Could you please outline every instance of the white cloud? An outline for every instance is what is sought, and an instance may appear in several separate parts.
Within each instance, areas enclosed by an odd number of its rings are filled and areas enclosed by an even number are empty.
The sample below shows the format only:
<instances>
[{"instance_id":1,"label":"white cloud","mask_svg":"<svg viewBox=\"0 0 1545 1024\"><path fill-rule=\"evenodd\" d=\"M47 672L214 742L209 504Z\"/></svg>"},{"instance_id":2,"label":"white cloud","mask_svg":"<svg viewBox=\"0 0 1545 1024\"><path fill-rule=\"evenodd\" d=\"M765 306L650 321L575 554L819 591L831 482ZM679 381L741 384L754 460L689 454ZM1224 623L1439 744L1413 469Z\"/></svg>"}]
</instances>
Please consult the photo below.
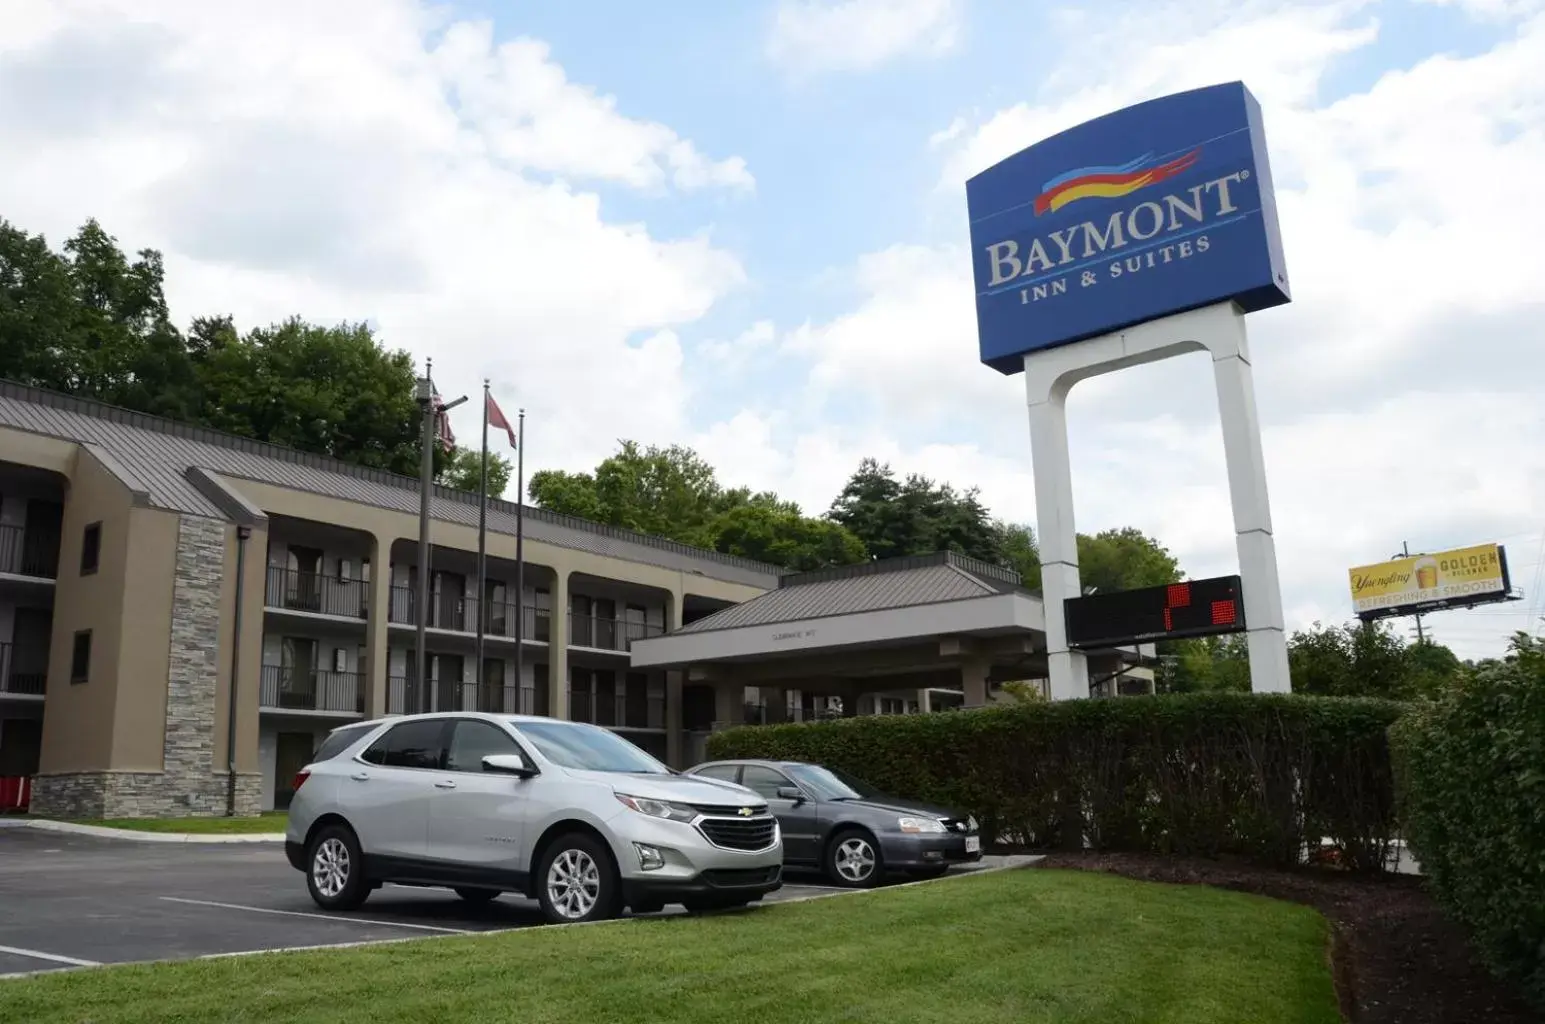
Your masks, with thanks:
<instances>
[{"instance_id":1,"label":"white cloud","mask_svg":"<svg viewBox=\"0 0 1545 1024\"><path fill-rule=\"evenodd\" d=\"M688 398L676 328L699 318L746 278L739 260L703 234L661 239L642 224L610 223L586 183L602 183L651 193L717 187L743 193L754 182L740 157L710 158L665 125L624 115L612 98L570 81L543 44L522 38L495 45L487 24L451 20L414 0L195 4L170 0L18 0L7 4L0 53L0 207L11 222L59 241L93 215L129 249L156 247L167 256L169 301L178 318L230 312L246 327L297 314L323 321L369 317L387 344L434 358L441 389L458 394L489 375L506 409L525 404L532 443L552 465L589 466L612 449L618 436L685 433Z\"/></svg>"},{"instance_id":2,"label":"white cloud","mask_svg":"<svg viewBox=\"0 0 1545 1024\"><path fill-rule=\"evenodd\" d=\"M865 71L905 55L937 56L952 51L960 40L963 15L961 0L780 0L767 46L768 55L777 62L800 72Z\"/></svg>"},{"instance_id":3,"label":"white cloud","mask_svg":"<svg viewBox=\"0 0 1545 1024\"><path fill-rule=\"evenodd\" d=\"M745 371L758 356L772 350L776 335L775 325L769 320L763 320L755 323L735 337L726 341L712 340L703 343L697 347L698 354L713 364L724 373L733 374Z\"/></svg>"},{"instance_id":4,"label":"white cloud","mask_svg":"<svg viewBox=\"0 0 1545 1024\"><path fill-rule=\"evenodd\" d=\"M1427 551L1518 534L1540 540L1545 468L1538 439L1545 433L1545 360L1525 341L1540 310L1532 246L1545 232L1545 209L1532 194L1545 151L1545 17L1522 18L1494 48L1466 59L1438 55L1386 73L1363 90L1333 101L1323 95L1328 70L1375 40L1378 24L1365 4L1220 3L1133 6L1122 16L1064 13L1059 62L1039 94L965 127L958 120L926 141L943 154L942 189L957 197L966 177L1039 139L1114 108L1177 90L1240 77L1263 103L1295 303L1252 318L1253 346L1285 600L1295 626L1350 617L1344 571L1397 550L1403 539ZM856 300L850 312L790 332L783 344L812 359L811 381L832 400L871 402L880 418L912 438L950 434L960 445L908 447L877 426L848 434L826 470L790 462L782 476L795 494L830 501L832 475L846 476L861 454L890 454L897 464L963 485L979 483L995 512L1034 521L1027 434L1019 385L977 364L969 259L958 243L896 244L858 260L850 272ZM1215 398L1204 366L1185 359L1081 383L1069 403L1079 529L1133 524L1161 538L1197 576L1232 570L1235 555ZM1495 652L1512 627L1534 628L1527 601L1467 618L1455 612L1430 622L1466 653Z\"/></svg>"}]
</instances>

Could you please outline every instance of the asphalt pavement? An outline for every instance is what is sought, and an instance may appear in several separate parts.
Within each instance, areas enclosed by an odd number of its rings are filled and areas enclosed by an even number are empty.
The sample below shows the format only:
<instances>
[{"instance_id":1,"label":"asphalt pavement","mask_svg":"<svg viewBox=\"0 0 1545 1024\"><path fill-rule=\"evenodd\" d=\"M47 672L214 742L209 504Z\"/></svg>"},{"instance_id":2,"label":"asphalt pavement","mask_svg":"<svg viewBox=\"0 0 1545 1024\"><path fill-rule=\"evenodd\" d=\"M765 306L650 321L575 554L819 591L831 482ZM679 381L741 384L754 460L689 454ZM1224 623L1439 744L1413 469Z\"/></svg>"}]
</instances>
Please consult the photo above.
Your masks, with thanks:
<instances>
[{"instance_id":1,"label":"asphalt pavement","mask_svg":"<svg viewBox=\"0 0 1545 1024\"><path fill-rule=\"evenodd\" d=\"M536 926L544 920L535 901L508 894L485 906L469 906L448 890L387 886L375 892L358 912L329 914L311 902L301 874L290 867L279 844L164 844L93 838L15 827L0 828L0 976L79 967L499 931ZM839 892L814 875L792 875L764 904Z\"/></svg>"}]
</instances>

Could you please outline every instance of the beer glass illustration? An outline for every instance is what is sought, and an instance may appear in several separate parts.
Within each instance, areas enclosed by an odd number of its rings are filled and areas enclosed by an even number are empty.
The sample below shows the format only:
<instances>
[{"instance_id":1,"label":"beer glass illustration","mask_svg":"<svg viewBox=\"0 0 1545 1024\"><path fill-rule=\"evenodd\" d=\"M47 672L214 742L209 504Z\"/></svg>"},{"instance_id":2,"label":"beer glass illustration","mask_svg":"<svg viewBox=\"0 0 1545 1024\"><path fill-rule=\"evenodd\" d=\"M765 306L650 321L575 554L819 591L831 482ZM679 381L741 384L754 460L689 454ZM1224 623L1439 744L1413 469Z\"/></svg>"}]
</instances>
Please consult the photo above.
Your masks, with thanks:
<instances>
[{"instance_id":1,"label":"beer glass illustration","mask_svg":"<svg viewBox=\"0 0 1545 1024\"><path fill-rule=\"evenodd\" d=\"M1421 590L1435 589L1438 585L1438 564L1435 558L1429 557L1419 558L1415 564L1415 573L1417 588Z\"/></svg>"}]
</instances>

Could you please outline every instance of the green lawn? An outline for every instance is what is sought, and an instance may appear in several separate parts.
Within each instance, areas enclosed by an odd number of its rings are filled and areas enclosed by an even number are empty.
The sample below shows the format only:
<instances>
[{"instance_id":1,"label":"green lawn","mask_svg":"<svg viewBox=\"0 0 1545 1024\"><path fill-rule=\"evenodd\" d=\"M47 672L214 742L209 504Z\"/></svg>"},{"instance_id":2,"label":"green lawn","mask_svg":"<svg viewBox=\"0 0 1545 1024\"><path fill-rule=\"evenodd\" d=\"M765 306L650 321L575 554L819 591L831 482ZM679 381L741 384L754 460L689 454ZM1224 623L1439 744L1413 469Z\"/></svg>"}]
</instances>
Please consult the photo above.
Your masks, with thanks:
<instances>
[{"instance_id":1,"label":"green lawn","mask_svg":"<svg viewBox=\"0 0 1545 1024\"><path fill-rule=\"evenodd\" d=\"M201 834L276 834L285 832L287 814L282 812L267 812L257 817L200 817L149 819L112 819L71 821L75 824L151 832Z\"/></svg>"},{"instance_id":2,"label":"green lawn","mask_svg":"<svg viewBox=\"0 0 1545 1024\"><path fill-rule=\"evenodd\" d=\"M287 953L161 965L89 970L0 982L0 1020L39 1024L115 1024L206 1021L330 1024L346 1019L382 1024L439 1021L537 1024L622 1022L801 1022L1139 1024L1340 1024L1327 960L1328 926L1316 912L1294 905L1201 887L1162 886L1091 873L1027 869L703 918L669 918L562 929L536 928L494 936L438 939L330 952Z\"/></svg>"}]
</instances>

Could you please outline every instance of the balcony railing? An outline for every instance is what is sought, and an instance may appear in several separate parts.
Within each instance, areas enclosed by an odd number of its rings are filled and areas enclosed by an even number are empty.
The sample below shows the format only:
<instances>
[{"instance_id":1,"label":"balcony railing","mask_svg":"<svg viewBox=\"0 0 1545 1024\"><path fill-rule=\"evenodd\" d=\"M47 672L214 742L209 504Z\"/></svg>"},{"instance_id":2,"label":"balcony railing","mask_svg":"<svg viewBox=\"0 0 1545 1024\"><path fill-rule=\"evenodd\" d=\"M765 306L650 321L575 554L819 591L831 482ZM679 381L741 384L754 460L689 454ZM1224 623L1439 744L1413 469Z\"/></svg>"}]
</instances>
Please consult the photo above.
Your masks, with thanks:
<instances>
[{"instance_id":1,"label":"balcony railing","mask_svg":"<svg viewBox=\"0 0 1545 1024\"><path fill-rule=\"evenodd\" d=\"M663 628L647 623L585 615L570 615L569 645L612 651L626 652L631 650L632 643L637 640L660 635L664 632Z\"/></svg>"},{"instance_id":2,"label":"balcony railing","mask_svg":"<svg viewBox=\"0 0 1545 1024\"><path fill-rule=\"evenodd\" d=\"M484 685L434 679L428 686L429 712L476 711L504 714L546 715L548 703L545 692L532 687L517 687L513 685ZM423 692L417 682L405 676L393 676L388 679L387 714L414 714L426 711L421 703Z\"/></svg>"},{"instance_id":3,"label":"balcony railing","mask_svg":"<svg viewBox=\"0 0 1545 1024\"><path fill-rule=\"evenodd\" d=\"M0 643L0 694L31 696L41 696L45 695L48 654L46 648L17 647L12 643Z\"/></svg>"},{"instance_id":4,"label":"balcony railing","mask_svg":"<svg viewBox=\"0 0 1545 1024\"><path fill-rule=\"evenodd\" d=\"M270 608L291 610L363 619L368 617L369 582L361 579L337 578L320 573L298 571L271 565L267 573L266 605Z\"/></svg>"},{"instance_id":5,"label":"balcony railing","mask_svg":"<svg viewBox=\"0 0 1545 1024\"><path fill-rule=\"evenodd\" d=\"M28 528L13 524L0 524L0 573L55 579L58 573L60 537L56 529Z\"/></svg>"},{"instance_id":6,"label":"balcony railing","mask_svg":"<svg viewBox=\"0 0 1545 1024\"><path fill-rule=\"evenodd\" d=\"M643 691L619 692L613 695L570 689L569 694L570 720L614 728L665 729L665 697L646 696Z\"/></svg>"},{"instance_id":7,"label":"balcony railing","mask_svg":"<svg viewBox=\"0 0 1545 1024\"><path fill-rule=\"evenodd\" d=\"M356 672L341 672L266 665L262 667L260 685L260 707L272 709L337 712L363 714L365 709L364 675Z\"/></svg>"},{"instance_id":8,"label":"balcony railing","mask_svg":"<svg viewBox=\"0 0 1545 1024\"><path fill-rule=\"evenodd\" d=\"M473 597L436 597L431 594L426 627L472 634L476 632L478 608L484 603ZM514 602L488 602L486 606L485 635L511 638L515 636L516 606ZM413 587L395 586L391 588L390 622L403 625L416 625L417 593ZM523 638L546 642L550 634L547 610L527 606L521 609L524 621Z\"/></svg>"}]
</instances>

